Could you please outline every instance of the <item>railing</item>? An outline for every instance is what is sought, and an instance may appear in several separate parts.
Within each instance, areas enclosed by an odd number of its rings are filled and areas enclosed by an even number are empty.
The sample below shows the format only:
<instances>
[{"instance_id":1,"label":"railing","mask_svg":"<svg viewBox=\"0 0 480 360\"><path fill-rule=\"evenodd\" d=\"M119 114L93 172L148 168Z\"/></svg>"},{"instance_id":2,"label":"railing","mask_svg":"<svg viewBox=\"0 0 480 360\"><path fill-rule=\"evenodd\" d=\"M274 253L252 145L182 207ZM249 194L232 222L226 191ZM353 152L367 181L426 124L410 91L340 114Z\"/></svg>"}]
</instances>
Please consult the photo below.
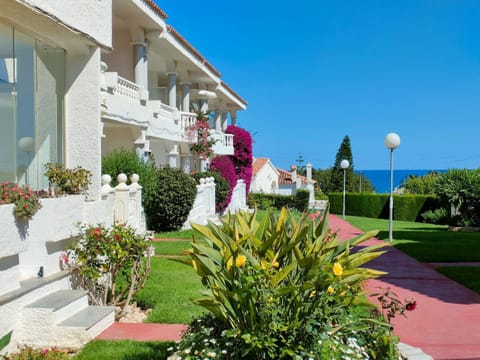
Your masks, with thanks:
<instances>
[{"instance_id":1,"label":"railing","mask_svg":"<svg viewBox=\"0 0 480 360\"><path fill-rule=\"evenodd\" d=\"M223 134L223 143L225 147L233 147L233 135L231 134Z\"/></svg>"},{"instance_id":2,"label":"railing","mask_svg":"<svg viewBox=\"0 0 480 360\"><path fill-rule=\"evenodd\" d=\"M140 93L141 87L134 83L130 81L119 76L117 76L117 85L115 89L114 90L114 94L115 94L127 97L132 99L139 100L140 100L141 95Z\"/></svg>"},{"instance_id":3,"label":"railing","mask_svg":"<svg viewBox=\"0 0 480 360\"><path fill-rule=\"evenodd\" d=\"M182 129L186 129L194 125L197 119L197 115L193 113L186 112L182 112L181 115L181 123L180 125Z\"/></svg>"}]
</instances>

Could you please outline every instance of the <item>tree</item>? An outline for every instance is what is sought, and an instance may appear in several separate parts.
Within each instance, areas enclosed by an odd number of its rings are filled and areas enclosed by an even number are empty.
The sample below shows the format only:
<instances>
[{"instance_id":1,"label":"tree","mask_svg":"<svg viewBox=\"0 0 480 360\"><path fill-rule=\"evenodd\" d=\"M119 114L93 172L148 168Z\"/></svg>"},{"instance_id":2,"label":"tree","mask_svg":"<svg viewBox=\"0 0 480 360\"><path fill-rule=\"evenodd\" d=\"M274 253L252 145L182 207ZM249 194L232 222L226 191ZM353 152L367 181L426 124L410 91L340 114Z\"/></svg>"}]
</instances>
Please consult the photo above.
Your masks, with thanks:
<instances>
[{"instance_id":1,"label":"tree","mask_svg":"<svg viewBox=\"0 0 480 360\"><path fill-rule=\"evenodd\" d=\"M349 161L350 165L348 169L346 169L346 187L348 191L355 191L355 183L353 180L355 176L354 171L354 165L352 152L350 142L348 135L346 135L343 140L337 152L334 165L332 169L329 192L339 192L343 191L343 175L344 170L340 166L341 161L345 159Z\"/></svg>"},{"instance_id":2,"label":"tree","mask_svg":"<svg viewBox=\"0 0 480 360\"><path fill-rule=\"evenodd\" d=\"M299 153L297 160L296 158L297 168L297 173L301 175L306 176L306 168L304 164L303 164L305 161L302 153Z\"/></svg>"}]
</instances>

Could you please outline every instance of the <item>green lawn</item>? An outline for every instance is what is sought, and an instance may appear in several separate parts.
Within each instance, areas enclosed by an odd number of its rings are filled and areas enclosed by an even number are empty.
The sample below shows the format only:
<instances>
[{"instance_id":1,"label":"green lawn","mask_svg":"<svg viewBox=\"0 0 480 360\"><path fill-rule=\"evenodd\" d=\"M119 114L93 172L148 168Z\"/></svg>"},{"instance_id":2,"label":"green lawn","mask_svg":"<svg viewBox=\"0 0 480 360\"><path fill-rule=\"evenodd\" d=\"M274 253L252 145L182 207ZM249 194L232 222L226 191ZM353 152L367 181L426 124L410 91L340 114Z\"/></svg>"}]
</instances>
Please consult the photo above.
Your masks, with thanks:
<instances>
[{"instance_id":1,"label":"green lawn","mask_svg":"<svg viewBox=\"0 0 480 360\"><path fill-rule=\"evenodd\" d=\"M181 241L175 242L170 241L166 242L153 242L153 246L155 247L155 254L158 255L181 255L182 250L186 250L191 248L191 242L187 241Z\"/></svg>"},{"instance_id":2,"label":"green lawn","mask_svg":"<svg viewBox=\"0 0 480 360\"><path fill-rule=\"evenodd\" d=\"M168 232L164 232L155 234L155 237L160 238L169 238L188 239L192 239L192 236L194 232L193 228L188 230L174 231Z\"/></svg>"},{"instance_id":3,"label":"green lawn","mask_svg":"<svg viewBox=\"0 0 480 360\"><path fill-rule=\"evenodd\" d=\"M144 288L134 296L140 306L153 309L147 320L148 322L167 323L189 323L194 316L198 316L203 312L202 308L191 303L192 299L200 297L200 291L202 287L200 280L192 267L168 259L156 258L152 258L151 261L152 266L150 275Z\"/></svg>"},{"instance_id":4,"label":"green lawn","mask_svg":"<svg viewBox=\"0 0 480 360\"><path fill-rule=\"evenodd\" d=\"M480 267L441 267L436 270L455 281L476 292L480 294Z\"/></svg>"},{"instance_id":5,"label":"green lawn","mask_svg":"<svg viewBox=\"0 0 480 360\"><path fill-rule=\"evenodd\" d=\"M87 344L74 358L76 360L110 360L114 359L119 360L162 360L166 359L167 353L166 349L174 344L170 342L140 342L127 340L123 341L116 341L94 340Z\"/></svg>"},{"instance_id":6,"label":"green lawn","mask_svg":"<svg viewBox=\"0 0 480 360\"><path fill-rule=\"evenodd\" d=\"M393 230L393 243L395 247L422 262L449 262L480 261L480 233L454 232L448 232L447 226L403 221L394 221ZM375 229L379 230L378 239L388 239L388 220L359 217L351 216L347 216L347 220L353 225L364 231Z\"/></svg>"}]
</instances>

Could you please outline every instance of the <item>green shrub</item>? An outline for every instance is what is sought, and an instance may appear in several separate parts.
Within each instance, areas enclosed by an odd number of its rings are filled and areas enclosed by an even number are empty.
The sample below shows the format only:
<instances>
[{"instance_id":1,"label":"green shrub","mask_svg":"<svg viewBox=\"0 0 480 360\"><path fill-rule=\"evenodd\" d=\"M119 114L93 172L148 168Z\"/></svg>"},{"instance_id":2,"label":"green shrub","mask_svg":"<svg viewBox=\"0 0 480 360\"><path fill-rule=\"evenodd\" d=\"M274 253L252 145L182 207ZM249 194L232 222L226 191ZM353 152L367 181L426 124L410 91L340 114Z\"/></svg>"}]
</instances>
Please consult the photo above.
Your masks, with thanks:
<instances>
[{"instance_id":1,"label":"green shrub","mask_svg":"<svg viewBox=\"0 0 480 360\"><path fill-rule=\"evenodd\" d=\"M205 172L197 173L192 176L197 180L197 184L201 178L214 177L215 181L215 196L216 212L221 213L225 210L228 205L227 201L230 190L230 186L226 179L217 171L207 171Z\"/></svg>"},{"instance_id":2,"label":"green shrub","mask_svg":"<svg viewBox=\"0 0 480 360\"><path fill-rule=\"evenodd\" d=\"M308 210L310 192L307 190L300 190L302 189L298 190L297 191L295 195L295 207L298 211L302 212Z\"/></svg>"},{"instance_id":3,"label":"green shrub","mask_svg":"<svg viewBox=\"0 0 480 360\"><path fill-rule=\"evenodd\" d=\"M440 175L437 181L436 186L435 193L443 203L452 204L454 211L454 215L451 221L451 225L458 226L480 226L480 169L473 170L461 169L454 169Z\"/></svg>"},{"instance_id":4,"label":"green shrub","mask_svg":"<svg viewBox=\"0 0 480 360\"><path fill-rule=\"evenodd\" d=\"M449 212L444 208L440 208L433 210L429 210L421 214L421 216L424 222L435 224L440 224L445 225L449 223Z\"/></svg>"},{"instance_id":5,"label":"green shrub","mask_svg":"<svg viewBox=\"0 0 480 360\"><path fill-rule=\"evenodd\" d=\"M180 229L187 219L194 202L196 194L196 183L194 179L179 169L166 167L157 171L157 185L156 189L153 193L150 201L146 204L145 211L148 215L148 224L149 229L159 232L171 231Z\"/></svg>"},{"instance_id":6,"label":"green shrub","mask_svg":"<svg viewBox=\"0 0 480 360\"><path fill-rule=\"evenodd\" d=\"M247 202L250 208L255 208L263 210L267 210L271 208L279 210L283 207L292 208L296 208L299 204L303 206L302 202L297 203L297 198L293 195L267 194L260 193L249 193Z\"/></svg>"},{"instance_id":7,"label":"green shrub","mask_svg":"<svg viewBox=\"0 0 480 360\"><path fill-rule=\"evenodd\" d=\"M71 359L69 352L55 348L35 349L31 347L26 346L21 348L16 352L11 354L4 355L1 359L8 360L66 360Z\"/></svg>"},{"instance_id":8,"label":"green shrub","mask_svg":"<svg viewBox=\"0 0 480 360\"><path fill-rule=\"evenodd\" d=\"M111 186L115 186L118 184L117 177L120 173L126 174L128 178L135 173L139 175L139 183L142 187L142 204L145 209L150 208L150 202L154 199L154 194L157 188L157 179L155 163L152 157L145 161L143 161L134 150L128 150L121 148L123 149L116 149L102 157L102 174L109 174L112 178L112 182ZM145 210L145 213L147 224L151 224L150 214Z\"/></svg>"},{"instance_id":9,"label":"green shrub","mask_svg":"<svg viewBox=\"0 0 480 360\"><path fill-rule=\"evenodd\" d=\"M387 219L389 215L389 194L347 193L345 203L345 213L348 215ZM395 220L418 221L422 220L421 214L429 210L434 210L442 206L439 199L432 195L394 195L394 213L393 215ZM329 193L330 208L333 214L341 214L343 206L343 193Z\"/></svg>"},{"instance_id":10,"label":"green shrub","mask_svg":"<svg viewBox=\"0 0 480 360\"><path fill-rule=\"evenodd\" d=\"M73 169L64 168L62 164L56 163L46 163L45 166L46 171L44 175L48 178L50 191L58 195L69 194L78 194L85 193L91 183L91 172L79 166Z\"/></svg>"},{"instance_id":11,"label":"green shrub","mask_svg":"<svg viewBox=\"0 0 480 360\"><path fill-rule=\"evenodd\" d=\"M362 291L361 281L384 274L361 266L382 254L377 247L365 247L359 252L350 252L351 248L374 236L377 232L371 232L346 241L338 239L328 231L327 215L318 221L310 221L306 214L298 221L284 207L278 216L271 212L258 221L255 214L237 213L233 216L228 215L220 226L213 224L207 226L193 225L195 232L190 262L200 277L205 287L203 297L193 301L209 310L214 315L193 322L189 331L178 346L178 353L182 359L200 359L217 357L221 359L265 359L348 358L365 358L394 359L396 340L391 336L389 322L372 314L373 306L365 301Z\"/></svg>"}]
</instances>

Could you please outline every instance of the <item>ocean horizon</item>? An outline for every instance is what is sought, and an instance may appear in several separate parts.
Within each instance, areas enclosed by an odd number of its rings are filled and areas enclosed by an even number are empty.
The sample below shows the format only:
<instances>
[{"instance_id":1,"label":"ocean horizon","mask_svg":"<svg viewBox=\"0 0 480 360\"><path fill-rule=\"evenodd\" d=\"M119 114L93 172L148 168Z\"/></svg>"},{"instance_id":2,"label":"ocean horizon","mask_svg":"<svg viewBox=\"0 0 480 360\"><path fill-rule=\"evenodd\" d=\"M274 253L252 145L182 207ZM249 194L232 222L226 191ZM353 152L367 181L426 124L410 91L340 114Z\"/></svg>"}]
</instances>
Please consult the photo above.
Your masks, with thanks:
<instances>
[{"instance_id":1,"label":"ocean horizon","mask_svg":"<svg viewBox=\"0 0 480 360\"><path fill-rule=\"evenodd\" d=\"M370 180L373 185L375 189L376 193L390 193L390 169L386 170L355 170L355 173L361 174L365 177ZM402 182L406 178L410 175L422 176L427 174L433 171L436 172L445 172L448 170L428 169L423 169L407 170L403 169L395 170L394 168L393 175L393 189L397 188Z\"/></svg>"}]
</instances>

